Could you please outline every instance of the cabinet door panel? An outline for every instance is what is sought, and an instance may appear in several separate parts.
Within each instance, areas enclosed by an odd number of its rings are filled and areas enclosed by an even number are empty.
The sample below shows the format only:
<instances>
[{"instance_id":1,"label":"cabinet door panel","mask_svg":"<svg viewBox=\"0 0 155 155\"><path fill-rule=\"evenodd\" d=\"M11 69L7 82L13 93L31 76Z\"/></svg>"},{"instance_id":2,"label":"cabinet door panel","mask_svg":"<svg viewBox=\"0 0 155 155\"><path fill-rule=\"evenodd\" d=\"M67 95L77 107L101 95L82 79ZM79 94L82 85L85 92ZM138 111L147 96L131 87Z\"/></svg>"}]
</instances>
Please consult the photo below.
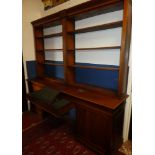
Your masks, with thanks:
<instances>
[{"instance_id":1,"label":"cabinet door panel","mask_svg":"<svg viewBox=\"0 0 155 155\"><path fill-rule=\"evenodd\" d=\"M77 118L77 125L76 123L77 129L77 131L79 135L83 137L83 136L86 137L87 137L87 128L86 130L87 124L87 116L86 118L87 113L86 109L81 108L77 108L77 115L76 120Z\"/></svg>"},{"instance_id":2,"label":"cabinet door panel","mask_svg":"<svg viewBox=\"0 0 155 155\"><path fill-rule=\"evenodd\" d=\"M110 129L109 119L102 114L101 113L97 114L98 113L93 113L93 111L89 111L89 115L90 114L88 119L89 123L89 132L90 140L96 144L102 146L102 147L107 145L109 142L109 137L110 139L109 135Z\"/></svg>"},{"instance_id":3,"label":"cabinet door panel","mask_svg":"<svg viewBox=\"0 0 155 155\"><path fill-rule=\"evenodd\" d=\"M110 145L111 133L111 119L110 115L106 115L105 113L98 109L87 106L82 105L78 105L77 108L77 131L80 136L81 137L85 138L89 141L90 141L96 145L97 145L103 148L104 147L106 147Z\"/></svg>"}]
</instances>

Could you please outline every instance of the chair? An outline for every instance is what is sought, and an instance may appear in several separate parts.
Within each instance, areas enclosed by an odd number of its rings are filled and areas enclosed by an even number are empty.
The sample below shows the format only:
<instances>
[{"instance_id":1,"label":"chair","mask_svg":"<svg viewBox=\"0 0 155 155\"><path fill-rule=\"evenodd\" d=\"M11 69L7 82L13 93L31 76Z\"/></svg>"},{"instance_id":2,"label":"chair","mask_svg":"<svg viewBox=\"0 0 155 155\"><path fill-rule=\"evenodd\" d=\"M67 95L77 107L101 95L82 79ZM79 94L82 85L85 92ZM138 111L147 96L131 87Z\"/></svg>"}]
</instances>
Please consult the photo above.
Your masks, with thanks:
<instances>
[{"instance_id":1,"label":"chair","mask_svg":"<svg viewBox=\"0 0 155 155\"><path fill-rule=\"evenodd\" d=\"M70 109L74 108L74 105L68 100L62 97L61 92L58 91L54 89L46 87L44 87L44 88L38 91L35 91L29 94L27 94L27 99L35 106L36 110L37 113L42 117L43 117L43 113L44 111L51 114L52 115L57 118L62 118Z\"/></svg>"}]
</instances>

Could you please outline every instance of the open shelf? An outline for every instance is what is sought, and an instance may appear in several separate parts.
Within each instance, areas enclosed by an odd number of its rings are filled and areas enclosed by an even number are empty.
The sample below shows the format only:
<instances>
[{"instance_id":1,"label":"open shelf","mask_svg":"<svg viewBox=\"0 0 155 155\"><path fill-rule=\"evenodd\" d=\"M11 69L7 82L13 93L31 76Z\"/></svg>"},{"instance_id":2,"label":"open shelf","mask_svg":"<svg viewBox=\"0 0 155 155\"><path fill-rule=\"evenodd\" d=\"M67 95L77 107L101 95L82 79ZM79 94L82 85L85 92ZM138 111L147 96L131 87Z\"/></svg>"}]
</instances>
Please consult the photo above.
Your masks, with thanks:
<instances>
[{"instance_id":1,"label":"open shelf","mask_svg":"<svg viewBox=\"0 0 155 155\"><path fill-rule=\"evenodd\" d=\"M123 23L122 21L116 21L118 22L114 22L100 25L88 27L75 30L74 32L67 32L72 34L73 33L77 34L80 33L84 33L96 31L108 29L114 28L121 27Z\"/></svg>"},{"instance_id":2,"label":"open shelf","mask_svg":"<svg viewBox=\"0 0 155 155\"><path fill-rule=\"evenodd\" d=\"M79 51L82 50L98 50L111 49L120 49L122 47L120 46L109 46L105 47L97 47L83 48L76 48L75 50ZM69 51L75 51L73 49L69 49Z\"/></svg>"},{"instance_id":3,"label":"open shelf","mask_svg":"<svg viewBox=\"0 0 155 155\"><path fill-rule=\"evenodd\" d=\"M44 49L36 49L37 52L44 52Z\"/></svg>"},{"instance_id":4,"label":"open shelf","mask_svg":"<svg viewBox=\"0 0 155 155\"><path fill-rule=\"evenodd\" d=\"M105 47L98 47L84 48L76 48L75 50L79 51L82 50L82 51L85 50L83 51L88 50L86 51L91 50L98 50L111 49L119 49L122 47L120 46L109 46ZM63 49L43 49L39 50L36 51L45 51L52 52L59 51L63 51ZM68 51L74 51L74 49L68 49Z\"/></svg>"},{"instance_id":5,"label":"open shelf","mask_svg":"<svg viewBox=\"0 0 155 155\"><path fill-rule=\"evenodd\" d=\"M60 51L60 52L64 50L62 49L42 49L38 50L35 51L39 52L46 52L44 51L51 52Z\"/></svg>"},{"instance_id":6,"label":"open shelf","mask_svg":"<svg viewBox=\"0 0 155 155\"><path fill-rule=\"evenodd\" d=\"M52 52L55 51L62 51L64 49L44 49L44 51Z\"/></svg>"},{"instance_id":7,"label":"open shelf","mask_svg":"<svg viewBox=\"0 0 155 155\"><path fill-rule=\"evenodd\" d=\"M62 32L60 33L56 33L47 35L36 37L39 38L50 38L60 36L62 36Z\"/></svg>"},{"instance_id":8,"label":"open shelf","mask_svg":"<svg viewBox=\"0 0 155 155\"><path fill-rule=\"evenodd\" d=\"M78 68L89 69L103 70L119 70L119 68L111 67L103 67L89 66L84 66L76 64L74 65L69 65L68 67Z\"/></svg>"},{"instance_id":9,"label":"open shelf","mask_svg":"<svg viewBox=\"0 0 155 155\"><path fill-rule=\"evenodd\" d=\"M54 66L63 66L63 63L53 61L49 60L45 60L44 64Z\"/></svg>"}]
</instances>

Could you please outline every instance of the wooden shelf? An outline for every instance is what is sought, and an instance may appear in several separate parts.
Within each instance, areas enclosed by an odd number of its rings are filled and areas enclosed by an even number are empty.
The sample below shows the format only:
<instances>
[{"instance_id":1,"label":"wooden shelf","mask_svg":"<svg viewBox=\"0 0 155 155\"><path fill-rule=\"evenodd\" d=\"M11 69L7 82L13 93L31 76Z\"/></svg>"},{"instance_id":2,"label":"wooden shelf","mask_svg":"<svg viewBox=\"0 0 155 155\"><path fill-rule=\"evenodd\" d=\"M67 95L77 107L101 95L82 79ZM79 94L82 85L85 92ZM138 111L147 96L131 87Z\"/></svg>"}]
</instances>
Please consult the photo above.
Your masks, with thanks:
<instances>
[{"instance_id":1,"label":"wooden shelf","mask_svg":"<svg viewBox=\"0 0 155 155\"><path fill-rule=\"evenodd\" d=\"M63 51L63 49L44 49L44 51L52 52L57 51Z\"/></svg>"},{"instance_id":2,"label":"wooden shelf","mask_svg":"<svg viewBox=\"0 0 155 155\"><path fill-rule=\"evenodd\" d=\"M106 47L98 47L84 48L76 48L75 50L79 51L82 50L82 51L85 50L98 50L111 49L120 49L122 47L120 46L110 46ZM69 51L75 51L73 49L69 49Z\"/></svg>"},{"instance_id":3,"label":"wooden shelf","mask_svg":"<svg viewBox=\"0 0 155 155\"><path fill-rule=\"evenodd\" d=\"M79 51L82 50L82 51L85 50L98 50L111 49L119 49L122 47L120 46L110 46L106 47L99 47L85 48L76 48L75 50ZM59 51L63 51L63 49L46 49L42 50L36 50L39 51L45 51L52 52ZM74 51L74 49L70 49L67 51Z\"/></svg>"},{"instance_id":4,"label":"wooden shelf","mask_svg":"<svg viewBox=\"0 0 155 155\"><path fill-rule=\"evenodd\" d=\"M90 32L103 30L108 29L114 28L121 27L123 22L121 21L116 21L118 22L114 22L100 25L88 27L75 30L74 32L68 32L72 34L73 33L77 33L75 34L81 33L85 33Z\"/></svg>"},{"instance_id":5,"label":"wooden shelf","mask_svg":"<svg viewBox=\"0 0 155 155\"><path fill-rule=\"evenodd\" d=\"M64 50L62 49L39 49L41 50L37 50L37 52L43 52L47 51L48 52L52 52L59 51L60 52Z\"/></svg>"},{"instance_id":6,"label":"wooden shelf","mask_svg":"<svg viewBox=\"0 0 155 155\"><path fill-rule=\"evenodd\" d=\"M63 66L63 64L50 63L46 62L43 64L54 66Z\"/></svg>"},{"instance_id":7,"label":"wooden shelf","mask_svg":"<svg viewBox=\"0 0 155 155\"><path fill-rule=\"evenodd\" d=\"M56 33L47 35L36 37L39 38L50 38L60 36L62 36L62 32L60 33Z\"/></svg>"},{"instance_id":8,"label":"wooden shelf","mask_svg":"<svg viewBox=\"0 0 155 155\"><path fill-rule=\"evenodd\" d=\"M75 65L70 65L69 67L77 68L90 69L103 70L119 70L119 68L111 67L103 67L89 66Z\"/></svg>"},{"instance_id":9,"label":"wooden shelf","mask_svg":"<svg viewBox=\"0 0 155 155\"><path fill-rule=\"evenodd\" d=\"M42 64L54 66L63 66L63 63L57 63L54 61L49 60L45 60L45 62L43 63L39 63Z\"/></svg>"},{"instance_id":10,"label":"wooden shelf","mask_svg":"<svg viewBox=\"0 0 155 155\"><path fill-rule=\"evenodd\" d=\"M37 52L44 52L44 49L36 49Z\"/></svg>"},{"instance_id":11,"label":"wooden shelf","mask_svg":"<svg viewBox=\"0 0 155 155\"><path fill-rule=\"evenodd\" d=\"M57 63L49 60L45 60L45 63L43 63L47 65L58 66L63 66L63 63Z\"/></svg>"}]
</instances>

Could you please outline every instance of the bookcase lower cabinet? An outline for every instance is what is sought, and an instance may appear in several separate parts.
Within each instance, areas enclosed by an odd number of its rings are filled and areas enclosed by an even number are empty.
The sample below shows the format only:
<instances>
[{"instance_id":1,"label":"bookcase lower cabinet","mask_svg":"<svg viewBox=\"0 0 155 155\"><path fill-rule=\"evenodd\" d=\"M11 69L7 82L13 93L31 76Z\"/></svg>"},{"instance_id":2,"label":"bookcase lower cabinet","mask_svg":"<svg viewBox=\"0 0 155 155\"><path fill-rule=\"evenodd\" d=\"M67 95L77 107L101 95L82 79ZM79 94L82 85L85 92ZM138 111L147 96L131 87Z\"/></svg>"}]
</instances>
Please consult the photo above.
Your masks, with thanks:
<instances>
[{"instance_id":1,"label":"bookcase lower cabinet","mask_svg":"<svg viewBox=\"0 0 155 155\"><path fill-rule=\"evenodd\" d=\"M103 110L95 107L89 103L81 103L83 102L76 104L76 133L78 140L85 144L93 150L99 154L106 155L112 155L117 154L117 152L123 141L122 135L123 127L124 111L124 107L125 103L124 102L115 110L111 111L107 110Z\"/></svg>"}]
</instances>

